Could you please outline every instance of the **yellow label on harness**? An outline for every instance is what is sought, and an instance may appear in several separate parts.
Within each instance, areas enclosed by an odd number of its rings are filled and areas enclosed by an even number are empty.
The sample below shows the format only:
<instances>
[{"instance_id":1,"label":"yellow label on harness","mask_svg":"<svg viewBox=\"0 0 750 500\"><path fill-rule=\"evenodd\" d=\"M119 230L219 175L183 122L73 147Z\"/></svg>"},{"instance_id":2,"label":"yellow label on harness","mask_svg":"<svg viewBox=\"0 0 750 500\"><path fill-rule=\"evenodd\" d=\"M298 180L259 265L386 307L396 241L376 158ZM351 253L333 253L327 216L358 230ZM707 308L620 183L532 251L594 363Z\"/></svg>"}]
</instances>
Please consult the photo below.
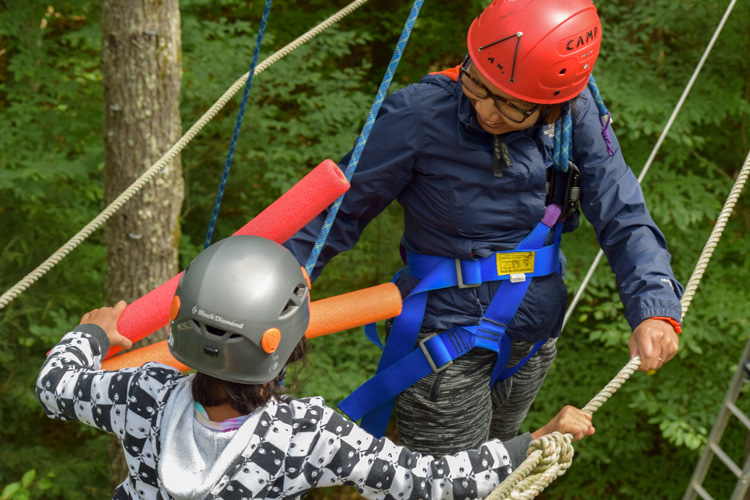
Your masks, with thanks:
<instances>
[{"instance_id":1,"label":"yellow label on harness","mask_svg":"<svg viewBox=\"0 0 750 500\"><path fill-rule=\"evenodd\" d=\"M534 270L534 260L535 256L534 252L515 252L511 253L497 253L497 271L499 276L524 273L532 273Z\"/></svg>"}]
</instances>

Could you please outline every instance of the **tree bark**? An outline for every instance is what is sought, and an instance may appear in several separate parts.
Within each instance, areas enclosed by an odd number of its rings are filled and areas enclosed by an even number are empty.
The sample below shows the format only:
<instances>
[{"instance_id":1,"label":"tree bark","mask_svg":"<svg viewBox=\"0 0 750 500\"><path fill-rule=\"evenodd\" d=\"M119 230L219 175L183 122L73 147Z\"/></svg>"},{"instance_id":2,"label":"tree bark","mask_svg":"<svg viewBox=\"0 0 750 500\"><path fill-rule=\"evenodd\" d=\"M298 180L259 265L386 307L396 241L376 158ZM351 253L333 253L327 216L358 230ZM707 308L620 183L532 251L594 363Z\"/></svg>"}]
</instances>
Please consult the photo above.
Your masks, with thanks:
<instances>
[{"instance_id":1,"label":"tree bark","mask_svg":"<svg viewBox=\"0 0 750 500\"><path fill-rule=\"evenodd\" d=\"M180 138L182 133L179 111L179 97L181 82L181 46L180 17L178 0L104 0L102 4L102 66L105 112L104 132L105 154L104 179L104 194L107 205L118 196ZM179 215L183 198L182 168L179 155L121 209L109 222L105 232L107 255L106 300L111 306L119 300L133 301L178 273ZM119 442L112 442L110 479L113 486L123 481L127 472ZM165 337L161 332L143 340L150 343Z\"/></svg>"}]
</instances>

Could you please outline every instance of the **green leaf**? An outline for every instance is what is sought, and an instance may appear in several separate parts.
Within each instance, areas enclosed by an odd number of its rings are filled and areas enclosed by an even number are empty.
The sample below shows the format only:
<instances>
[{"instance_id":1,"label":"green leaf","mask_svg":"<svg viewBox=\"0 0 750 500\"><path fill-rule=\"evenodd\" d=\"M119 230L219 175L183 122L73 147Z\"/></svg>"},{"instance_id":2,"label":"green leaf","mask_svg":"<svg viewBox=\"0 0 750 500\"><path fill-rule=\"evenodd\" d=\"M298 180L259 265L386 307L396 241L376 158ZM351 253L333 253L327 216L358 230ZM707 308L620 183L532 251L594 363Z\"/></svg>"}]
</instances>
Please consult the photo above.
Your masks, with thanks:
<instances>
[{"instance_id":1,"label":"green leaf","mask_svg":"<svg viewBox=\"0 0 750 500\"><path fill-rule=\"evenodd\" d=\"M22 486L20 482L15 482L7 485L0 494L0 500L3 500L13 498L16 493L21 490Z\"/></svg>"},{"instance_id":2,"label":"green leaf","mask_svg":"<svg viewBox=\"0 0 750 500\"><path fill-rule=\"evenodd\" d=\"M52 483L49 479L45 478L41 478L37 484L38 489L43 491L47 490L52 487Z\"/></svg>"},{"instance_id":3,"label":"green leaf","mask_svg":"<svg viewBox=\"0 0 750 500\"><path fill-rule=\"evenodd\" d=\"M23 487L23 488L28 489L31 484L34 480L36 476L36 469L32 469L28 471L22 476L21 483Z\"/></svg>"}]
</instances>

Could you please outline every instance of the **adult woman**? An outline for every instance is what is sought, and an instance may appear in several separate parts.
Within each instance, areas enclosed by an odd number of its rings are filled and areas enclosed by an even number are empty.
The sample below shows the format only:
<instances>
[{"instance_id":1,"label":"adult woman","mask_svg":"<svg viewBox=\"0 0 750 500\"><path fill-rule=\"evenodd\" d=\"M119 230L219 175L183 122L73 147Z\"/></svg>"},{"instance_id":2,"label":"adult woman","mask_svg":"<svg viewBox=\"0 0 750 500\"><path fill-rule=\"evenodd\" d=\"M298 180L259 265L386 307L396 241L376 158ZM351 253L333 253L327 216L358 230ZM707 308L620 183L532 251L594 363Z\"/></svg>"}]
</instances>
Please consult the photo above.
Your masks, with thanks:
<instances>
[{"instance_id":1,"label":"adult woman","mask_svg":"<svg viewBox=\"0 0 750 500\"><path fill-rule=\"evenodd\" d=\"M405 313L395 320L376 376L343 405L353 419L365 415L362 426L375 433L381 432L397 391L396 416L401 441L411 448L439 455L482 441L487 435L503 438L515 436L555 356L567 295L562 279L564 260L557 252L560 231L570 232L579 225L575 202L579 190L581 208L592 225L617 277L626 317L633 329L629 353L642 355L641 370L656 369L676 354L682 286L673 277L663 236L650 217L638 183L622 157L615 135L601 124L593 96L587 84L601 45L601 25L595 8L589 0L496 0L472 23L468 35L468 56L459 67L426 78L390 96L384 103L313 276L334 254L352 247L366 224L396 198L404 208L405 226L402 242L408 267L395 280L405 297ZM320 217L285 244L302 260L307 257L323 222ZM410 367L425 358L432 373L410 373ZM360 403L382 392L391 400ZM387 384L401 378L395 390ZM433 358L449 350L439 363ZM347 166L351 153L339 163Z\"/></svg>"}]
</instances>

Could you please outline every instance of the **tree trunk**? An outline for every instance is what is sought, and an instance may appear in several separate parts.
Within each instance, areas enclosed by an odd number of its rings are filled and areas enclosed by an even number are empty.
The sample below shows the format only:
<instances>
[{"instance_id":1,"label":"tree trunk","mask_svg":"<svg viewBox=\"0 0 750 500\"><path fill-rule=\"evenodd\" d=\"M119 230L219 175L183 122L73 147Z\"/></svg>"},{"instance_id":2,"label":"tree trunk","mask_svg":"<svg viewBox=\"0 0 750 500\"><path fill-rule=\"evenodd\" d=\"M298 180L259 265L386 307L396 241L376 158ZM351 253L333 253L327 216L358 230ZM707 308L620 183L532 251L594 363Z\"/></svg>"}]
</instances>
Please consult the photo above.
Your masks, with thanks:
<instances>
[{"instance_id":1,"label":"tree trunk","mask_svg":"<svg viewBox=\"0 0 750 500\"><path fill-rule=\"evenodd\" d=\"M102 65L105 112L104 135L105 148L104 189L105 200L108 204L120 194L180 138L182 132L179 111L179 95L181 83L181 46L180 17L178 0L104 0L102 4ZM133 301L178 273L179 214L183 198L181 162L179 156L135 196L109 221L105 235L107 258L106 302L111 305L120 300ZM112 443L110 477L113 486L123 481L127 471L119 443ZM143 340L149 342L163 339L165 335L161 332Z\"/></svg>"}]
</instances>

